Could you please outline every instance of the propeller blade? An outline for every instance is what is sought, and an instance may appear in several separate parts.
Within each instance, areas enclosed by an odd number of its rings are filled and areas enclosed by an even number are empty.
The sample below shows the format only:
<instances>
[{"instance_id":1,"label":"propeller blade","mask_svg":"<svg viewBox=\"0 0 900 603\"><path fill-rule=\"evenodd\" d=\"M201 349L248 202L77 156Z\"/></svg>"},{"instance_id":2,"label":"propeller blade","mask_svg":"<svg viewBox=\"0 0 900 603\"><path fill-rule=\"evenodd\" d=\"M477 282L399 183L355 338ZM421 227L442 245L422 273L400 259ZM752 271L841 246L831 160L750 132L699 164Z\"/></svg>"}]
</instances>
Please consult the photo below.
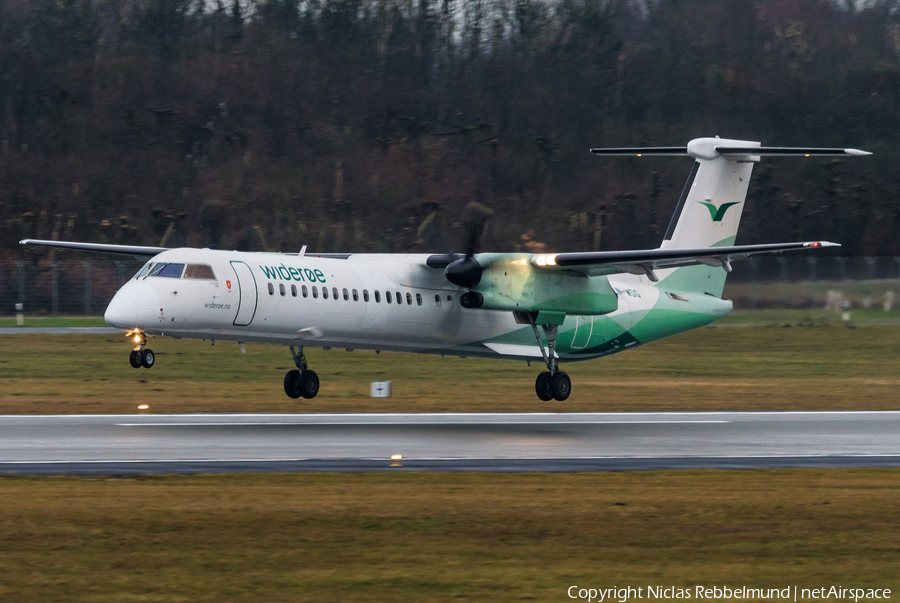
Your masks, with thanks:
<instances>
[{"instance_id":1,"label":"propeller blade","mask_svg":"<svg viewBox=\"0 0 900 603\"><path fill-rule=\"evenodd\" d=\"M464 209L462 217L462 224L464 240L464 252L467 258L471 258L475 254L479 252L481 240L485 230L485 226L488 220L494 212L488 207L480 203L472 201Z\"/></svg>"},{"instance_id":2,"label":"propeller blade","mask_svg":"<svg viewBox=\"0 0 900 603\"><path fill-rule=\"evenodd\" d=\"M442 234L442 223L440 210L435 210L430 213L422 222L418 228L417 233L419 240L427 245L429 250L440 251L448 254L452 252L451 246L447 243Z\"/></svg>"}]
</instances>

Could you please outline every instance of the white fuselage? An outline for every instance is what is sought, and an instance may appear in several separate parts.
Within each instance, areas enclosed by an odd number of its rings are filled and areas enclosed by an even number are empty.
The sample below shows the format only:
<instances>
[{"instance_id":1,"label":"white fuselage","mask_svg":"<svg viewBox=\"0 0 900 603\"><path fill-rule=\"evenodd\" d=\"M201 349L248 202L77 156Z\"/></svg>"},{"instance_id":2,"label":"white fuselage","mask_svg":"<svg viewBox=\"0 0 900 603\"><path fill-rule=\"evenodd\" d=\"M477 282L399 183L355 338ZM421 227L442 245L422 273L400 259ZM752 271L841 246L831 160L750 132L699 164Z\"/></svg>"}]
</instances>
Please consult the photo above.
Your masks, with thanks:
<instances>
[{"instance_id":1,"label":"white fuselage","mask_svg":"<svg viewBox=\"0 0 900 603\"><path fill-rule=\"evenodd\" d=\"M530 326L516 323L511 312L462 308L458 298L466 291L448 282L441 271L425 266L426 255L402 254L353 254L346 259L282 254L195 249L172 249L155 256L148 265L170 264L209 267L213 271L200 278L188 278L187 268L178 276L153 275L144 269L119 290L104 315L109 325L124 329L138 329L149 335L321 347L329 347L538 360L541 356ZM659 292L639 277L620 275L609 278L612 285L630 292L619 296L619 310L606 316L568 317L561 329L556 351L562 359L581 360L611 353L589 353L587 342L601 340L605 326L614 324L628 331L635 316L646 314L656 303ZM491 340L512 336L506 343L493 344Z\"/></svg>"}]
</instances>

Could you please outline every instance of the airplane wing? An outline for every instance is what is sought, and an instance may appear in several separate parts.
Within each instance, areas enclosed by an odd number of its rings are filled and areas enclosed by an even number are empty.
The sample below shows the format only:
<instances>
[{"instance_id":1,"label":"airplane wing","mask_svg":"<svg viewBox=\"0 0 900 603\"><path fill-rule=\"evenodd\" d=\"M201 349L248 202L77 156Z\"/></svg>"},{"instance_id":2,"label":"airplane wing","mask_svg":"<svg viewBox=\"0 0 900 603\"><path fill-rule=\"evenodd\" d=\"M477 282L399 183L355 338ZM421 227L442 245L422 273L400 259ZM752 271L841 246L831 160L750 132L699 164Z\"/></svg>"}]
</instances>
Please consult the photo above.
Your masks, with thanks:
<instances>
[{"instance_id":1,"label":"airplane wing","mask_svg":"<svg viewBox=\"0 0 900 603\"><path fill-rule=\"evenodd\" d=\"M539 254L531 257L531 263L540 269L546 270L576 272L591 276L596 276L623 273L646 275L652 282L657 280L654 270L695 265L707 265L721 267L730 273L732 261L747 259L752 255L779 253L785 251L808 248L840 247L840 244L824 241L803 242L689 249L664 249L629 251L591 252L582 252L551 254Z\"/></svg>"},{"instance_id":2,"label":"airplane wing","mask_svg":"<svg viewBox=\"0 0 900 603\"><path fill-rule=\"evenodd\" d=\"M20 245L36 245L99 252L119 254L125 254L137 256L154 256L167 250L169 248L122 245L104 244L73 242L64 241L44 240L25 239L20 241Z\"/></svg>"}]
</instances>

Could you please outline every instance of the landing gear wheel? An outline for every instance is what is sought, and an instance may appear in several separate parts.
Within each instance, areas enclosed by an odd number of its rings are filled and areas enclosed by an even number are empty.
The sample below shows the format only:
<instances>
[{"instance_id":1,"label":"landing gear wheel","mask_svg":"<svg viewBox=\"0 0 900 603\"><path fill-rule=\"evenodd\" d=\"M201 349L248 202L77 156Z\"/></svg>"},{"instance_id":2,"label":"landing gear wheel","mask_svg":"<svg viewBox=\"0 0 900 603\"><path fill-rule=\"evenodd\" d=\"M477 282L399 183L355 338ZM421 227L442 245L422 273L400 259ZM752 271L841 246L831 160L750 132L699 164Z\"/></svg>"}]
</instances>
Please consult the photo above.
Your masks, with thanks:
<instances>
[{"instance_id":1,"label":"landing gear wheel","mask_svg":"<svg viewBox=\"0 0 900 603\"><path fill-rule=\"evenodd\" d=\"M155 362L155 354L150 348L143 350L142 355L141 362L141 366L148 369L153 367Z\"/></svg>"},{"instance_id":2,"label":"landing gear wheel","mask_svg":"<svg viewBox=\"0 0 900 603\"><path fill-rule=\"evenodd\" d=\"M565 401L569 396L571 392L571 380L566 373L559 371L549 379L549 390L555 400L560 401Z\"/></svg>"},{"instance_id":3,"label":"landing gear wheel","mask_svg":"<svg viewBox=\"0 0 900 603\"><path fill-rule=\"evenodd\" d=\"M539 374L536 380L535 387L537 396L543 401L549 401L553 399L550 387L551 374L548 370Z\"/></svg>"},{"instance_id":4,"label":"landing gear wheel","mask_svg":"<svg viewBox=\"0 0 900 603\"><path fill-rule=\"evenodd\" d=\"M287 396L293 399L301 398L300 381L300 370L291 370L286 373L284 380L284 389Z\"/></svg>"},{"instance_id":5,"label":"landing gear wheel","mask_svg":"<svg viewBox=\"0 0 900 603\"><path fill-rule=\"evenodd\" d=\"M142 364L141 354L141 350L133 350L130 354L129 360L132 367L138 369L136 368L141 368Z\"/></svg>"},{"instance_id":6,"label":"landing gear wheel","mask_svg":"<svg viewBox=\"0 0 900 603\"><path fill-rule=\"evenodd\" d=\"M305 370L300 373L298 385L300 394L307 399L311 399L315 397L319 390L319 379L316 373L311 370Z\"/></svg>"}]
</instances>

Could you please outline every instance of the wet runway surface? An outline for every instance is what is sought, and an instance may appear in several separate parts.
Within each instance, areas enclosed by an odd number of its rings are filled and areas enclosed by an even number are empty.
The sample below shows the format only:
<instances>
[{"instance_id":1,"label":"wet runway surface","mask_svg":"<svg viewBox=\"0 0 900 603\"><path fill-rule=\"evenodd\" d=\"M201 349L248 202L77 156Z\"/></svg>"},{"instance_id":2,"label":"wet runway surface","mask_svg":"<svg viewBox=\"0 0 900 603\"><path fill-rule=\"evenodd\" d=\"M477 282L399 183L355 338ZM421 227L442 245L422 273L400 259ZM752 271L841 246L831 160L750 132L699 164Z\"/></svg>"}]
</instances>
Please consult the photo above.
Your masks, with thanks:
<instances>
[{"instance_id":1,"label":"wet runway surface","mask_svg":"<svg viewBox=\"0 0 900 603\"><path fill-rule=\"evenodd\" d=\"M0 473L43 474L106 474L304 471L560 471L627 470L699 467L847 467L900 466L900 412L720 412L708 413L313 414L0 416Z\"/></svg>"}]
</instances>

